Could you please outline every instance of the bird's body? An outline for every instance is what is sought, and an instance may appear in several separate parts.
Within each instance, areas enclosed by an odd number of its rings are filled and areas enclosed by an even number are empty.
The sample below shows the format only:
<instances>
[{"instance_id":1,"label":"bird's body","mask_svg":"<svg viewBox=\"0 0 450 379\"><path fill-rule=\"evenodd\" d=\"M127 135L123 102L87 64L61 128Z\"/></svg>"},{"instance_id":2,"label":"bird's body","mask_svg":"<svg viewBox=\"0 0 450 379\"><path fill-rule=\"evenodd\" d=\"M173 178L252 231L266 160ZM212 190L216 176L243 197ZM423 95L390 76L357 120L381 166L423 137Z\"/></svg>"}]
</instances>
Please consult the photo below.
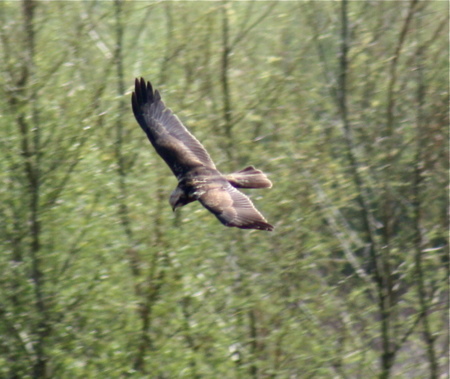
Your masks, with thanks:
<instances>
[{"instance_id":1,"label":"bird's body","mask_svg":"<svg viewBox=\"0 0 450 379\"><path fill-rule=\"evenodd\" d=\"M251 166L229 175L224 175L219 172L206 150L162 101L158 91L154 91L150 83L141 78L135 82L135 91L132 96L132 106L135 117L157 152L164 160L178 179L178 185L172 193L169 200L171 205L174 210L191 202L197 200L217 217L224 225L247 229L273 230L273 228L256 209L248 197L235 188L270 188L272 184L265 174Z\"/></svg>"}]
</instances>

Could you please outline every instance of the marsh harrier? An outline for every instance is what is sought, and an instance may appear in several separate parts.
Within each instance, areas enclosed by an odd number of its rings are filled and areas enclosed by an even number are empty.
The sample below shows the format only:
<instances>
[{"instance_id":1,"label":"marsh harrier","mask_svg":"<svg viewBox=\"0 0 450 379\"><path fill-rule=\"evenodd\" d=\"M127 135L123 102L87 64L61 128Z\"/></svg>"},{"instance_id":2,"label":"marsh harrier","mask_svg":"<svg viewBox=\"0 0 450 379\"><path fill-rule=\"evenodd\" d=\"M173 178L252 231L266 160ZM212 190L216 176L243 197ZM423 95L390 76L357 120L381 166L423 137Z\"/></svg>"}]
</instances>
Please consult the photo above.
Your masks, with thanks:
<instances>
[{"instance_id":1,"label":"marsh harrier","mask_svg":"<svg viewBox=\"0 0 450 379\"><path fill-rule=\"evenodd\" d=\"M273 226L268 223L246 195L235 188L270 188L272 184L265 174L261 171L249 166L240 171L228 175L224 175L220 173L204 147L187 129L173 112L165 106L158 91L153 89L150 83L141 78L135 80L135 90L132 95L132 108L136 119L157 152L168 165L178 180L178 185L170 196L169 202L173 210L196 200L216 216L225 226L246 229L273 230Z\"/></svg>"}]
</instances>

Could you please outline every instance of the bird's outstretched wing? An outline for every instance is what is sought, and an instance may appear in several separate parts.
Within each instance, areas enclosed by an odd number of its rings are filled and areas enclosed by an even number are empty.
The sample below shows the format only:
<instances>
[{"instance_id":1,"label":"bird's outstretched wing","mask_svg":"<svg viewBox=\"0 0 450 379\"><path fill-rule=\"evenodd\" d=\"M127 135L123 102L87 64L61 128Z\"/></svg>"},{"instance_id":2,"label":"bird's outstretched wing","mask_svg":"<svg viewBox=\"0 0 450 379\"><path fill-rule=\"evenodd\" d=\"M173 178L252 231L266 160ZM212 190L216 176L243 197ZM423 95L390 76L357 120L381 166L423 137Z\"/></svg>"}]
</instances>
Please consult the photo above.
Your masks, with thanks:
<instances>
[{"instance_id":1,"label":"bird's outstretched wing","mask_svg":"<svg viewBox=\"0 0 450 379\"><path fill-rule=\"evenodd\" d=\"M202 205L215 215L225 226L236 227L243 229L255 229L273 231L273 226L269 224L258 210L254 206L250 199L244 194L228 184L221 186L212 186L203 193L198 199Z\"/></svg>"},{"instance_id":2,"label":"bird's outstretched wing","mask_svg":"<svg viewBox=\"0 0 450 379\"><path fill-rule=\"evenodd\" d=\"M215 168L215 165L204 147L186 128L172 111L165 106L158 91L153 89L150 83L141 78L135 80L135 90L132 95L132 106L135 117L138 122L147 135L150 141L158 153L165 161L178 178L182 177L186 172L195 167L200 166Z\"/></svg>"}]
</instances>

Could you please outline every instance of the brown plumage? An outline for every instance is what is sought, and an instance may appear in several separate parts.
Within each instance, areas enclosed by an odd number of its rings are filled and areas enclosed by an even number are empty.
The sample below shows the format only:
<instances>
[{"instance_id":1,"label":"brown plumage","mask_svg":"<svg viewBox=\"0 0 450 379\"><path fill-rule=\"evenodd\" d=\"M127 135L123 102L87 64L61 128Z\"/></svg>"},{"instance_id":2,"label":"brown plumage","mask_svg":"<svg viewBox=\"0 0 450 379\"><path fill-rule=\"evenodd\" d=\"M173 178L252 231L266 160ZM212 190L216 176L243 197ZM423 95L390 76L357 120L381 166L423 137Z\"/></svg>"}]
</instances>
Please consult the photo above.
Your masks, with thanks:
<instances>
[{"instance_id":1,"label":"brown plumage","mask_svg":"<svg viewBox=\"0 0 450 379\"><path fill-rule=\"evenodd\" d=\"M273 230L273 226L269 224L252 203L250 199L235 188L270 188L272 184L265 174L251 166L247 167L240 171L227 175L223 175L218 171L206 150L198 140L191 134L172 111L165 106L158 91L153 89L150 83L141 78L135 80L135 91L132 95L132 108L137 121L146 134L157 152L164 160L178 179L178 185L172 193L169 200L173 210L196 200L215 215L224 225L244 229Z\"/></svg>"}]
</instances>

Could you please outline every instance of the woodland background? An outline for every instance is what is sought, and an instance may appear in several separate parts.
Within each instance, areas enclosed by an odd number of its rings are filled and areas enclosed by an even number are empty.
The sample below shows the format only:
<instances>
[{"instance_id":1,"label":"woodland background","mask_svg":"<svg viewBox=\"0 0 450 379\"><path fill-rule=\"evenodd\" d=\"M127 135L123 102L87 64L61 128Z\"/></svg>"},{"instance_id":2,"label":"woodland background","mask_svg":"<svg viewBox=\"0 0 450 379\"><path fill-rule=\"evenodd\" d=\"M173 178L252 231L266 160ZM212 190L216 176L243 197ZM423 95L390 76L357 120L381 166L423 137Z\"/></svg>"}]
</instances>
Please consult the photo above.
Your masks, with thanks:
<instances>
[{"instance_id":1,"label":"woodland background","mask_svg":"<svg viewBox=\"0 0 450 379\"><path fill-rule=\"evenodd\" d=\"M448 373L448 113L449 6L447 1L307 1L273 2L28 1L0 1L0 181L0 378L446 378ZM167 200L177 181L149 143L131 113L130 98L135 76L150 79L167 103L206 147L223 173L252 164L268 173L275 186L270 190L248 191L258 208L277 229L271 233L226 228L196 202L173 214Z\"/></svg>"}]
</instances>

